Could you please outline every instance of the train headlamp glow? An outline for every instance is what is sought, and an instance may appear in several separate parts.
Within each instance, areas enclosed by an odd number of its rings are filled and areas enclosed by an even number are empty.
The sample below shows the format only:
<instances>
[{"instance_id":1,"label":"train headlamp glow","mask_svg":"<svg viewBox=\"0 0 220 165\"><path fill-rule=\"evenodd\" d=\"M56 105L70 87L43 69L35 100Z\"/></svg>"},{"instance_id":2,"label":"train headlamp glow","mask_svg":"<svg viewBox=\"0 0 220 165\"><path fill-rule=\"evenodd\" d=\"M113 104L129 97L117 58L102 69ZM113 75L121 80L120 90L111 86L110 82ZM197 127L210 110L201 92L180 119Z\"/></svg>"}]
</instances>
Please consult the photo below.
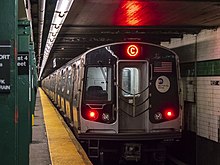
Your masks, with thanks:
<instances>
[{"instance_id":1,"label":"train headlamp glow","mask_svg":"<svg viewBox=\"0 0 220 165\"><path fill-rule=\"evenodd\" d=\"M138 55L139 51L139 48L135 45L129 45L127 48L127 53L130 57L134 57Z\"/></svg>"},{"instance_id":2,"label":"train headlamp glow","mask_svg":"<svg viewBox=\"0 0 220 165\"><path fill-rule=\"evenodd\" d=\"M87 115L90 121L91 120L97 120L99 116L99 114L97 110L89 110Z\"/></svg>"},{"instance_id":3,"label":"train headlamp glow","mask_svg":"<svg viewBox=\"0 0 220 165\"><path fill-rule=\"evenodd\" d=\"M169 108L165 110L165 114L164 114L167 119L170 119L174 117L175 115L173 111L173 109Z\"/></svg>"},{"instance_id":4,"label":"train headlamp glow","mask_svg":"<svg viewBox=\"0 0 220 165\"><path fill-rule=\"evenodd\" d=\"M168 111L167 114L167 116L172 116L172 112L170 111Z\"/></svg>"}]
</instances>

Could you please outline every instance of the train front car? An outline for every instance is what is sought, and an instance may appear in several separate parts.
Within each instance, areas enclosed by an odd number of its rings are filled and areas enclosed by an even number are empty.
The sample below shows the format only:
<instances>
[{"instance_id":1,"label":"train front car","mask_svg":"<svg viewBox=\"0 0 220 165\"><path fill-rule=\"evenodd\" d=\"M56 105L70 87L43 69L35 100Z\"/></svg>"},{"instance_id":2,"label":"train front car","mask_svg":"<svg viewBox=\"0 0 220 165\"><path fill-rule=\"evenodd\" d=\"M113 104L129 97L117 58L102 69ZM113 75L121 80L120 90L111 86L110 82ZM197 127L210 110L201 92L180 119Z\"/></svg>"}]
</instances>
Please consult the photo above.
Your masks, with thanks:
<instances>
[{"instance_id":1,"label":"train front car","mask_svg":"<svg viewBox=\"0 0 220 165\"><path fill-rule=\"evenodd\" d=\"M178 57L175 53L163 47L151 44L139 42L133 43L118 43L106 45L91 50L85 54L85 62L84 75L81 99L80 120L80 130L78 136L80 140L88 140L87 150L90 157L102 157L104 152L119 150L116 155L122 155L123 159L138 161L149 157L149 153L155 156L158 152L158 161L164 161L164 157L160 155L164 151L158 150L161 141L168 140L177 139L181 137L181 114L182 114L180 81ZM110 145L115 143L117 145Z\"/></svg>"}]
</instances>

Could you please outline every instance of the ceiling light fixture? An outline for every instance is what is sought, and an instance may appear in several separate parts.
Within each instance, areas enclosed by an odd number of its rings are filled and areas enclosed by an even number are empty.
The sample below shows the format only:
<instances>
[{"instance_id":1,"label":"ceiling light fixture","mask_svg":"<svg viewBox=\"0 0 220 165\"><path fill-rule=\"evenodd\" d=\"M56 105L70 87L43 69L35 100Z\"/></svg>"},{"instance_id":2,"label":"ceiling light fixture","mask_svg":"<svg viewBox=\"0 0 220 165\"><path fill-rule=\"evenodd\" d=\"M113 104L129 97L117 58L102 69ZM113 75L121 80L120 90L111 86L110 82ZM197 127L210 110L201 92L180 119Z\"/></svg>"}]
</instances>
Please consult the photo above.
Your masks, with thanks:
<instances>
[{"instance_id":1,"label":"ceiling light fixture","mask_svg":"<svg viewBox=\"0 0 220 165\"><path fill-rule=\"evenodd\" d=\"M44 52L43 60L42 61L41 68L39 76L39 79L41 79L42 74L49 56L49 54L55 41L57 36L70 9L74 0L58 0L56 6L53 17L49 32L45 47Z\"/></svg>"}]
</instances>

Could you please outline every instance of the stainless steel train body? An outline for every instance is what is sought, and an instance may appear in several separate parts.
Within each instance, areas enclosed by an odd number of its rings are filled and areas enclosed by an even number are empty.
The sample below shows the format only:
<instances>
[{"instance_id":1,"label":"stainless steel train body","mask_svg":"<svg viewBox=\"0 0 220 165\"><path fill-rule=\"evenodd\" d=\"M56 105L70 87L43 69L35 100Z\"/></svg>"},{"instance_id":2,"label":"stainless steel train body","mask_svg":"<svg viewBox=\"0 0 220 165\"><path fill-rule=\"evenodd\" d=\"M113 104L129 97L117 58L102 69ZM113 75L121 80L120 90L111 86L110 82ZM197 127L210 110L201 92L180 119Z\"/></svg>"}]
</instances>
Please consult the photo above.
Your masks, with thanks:
<instances>
[{"instance_id":1,"label":"stainless steel train body","mask_svg":"<svg viewBox=\"0 0 220 165\"><path fill-rule=\"evenodd\" d=\"M135 146L138 151L144 148L144 143L156 141L161 141L173 139L181 138L182 120L181 90L180 83L179 64L178 57L174 52L166 48L152 44L140 42L122 42L105 45L95 48L70 61L65 65L47 77L42 82L42 87L54 102L66 116L75 133L76 137L81 141L86 141L89 143L93 140L96 141L119 141L123 143L125 147L130 146ZM129 154L132 155L129 151L125 149L124 154L127 159L129 159ZM90 143L87 148L92 148ZM137 159L139 156L130 157ZM91 151L90 156L94 156ZM99 157L99 153L95 156Z\"/></svg>"}]
</instances>

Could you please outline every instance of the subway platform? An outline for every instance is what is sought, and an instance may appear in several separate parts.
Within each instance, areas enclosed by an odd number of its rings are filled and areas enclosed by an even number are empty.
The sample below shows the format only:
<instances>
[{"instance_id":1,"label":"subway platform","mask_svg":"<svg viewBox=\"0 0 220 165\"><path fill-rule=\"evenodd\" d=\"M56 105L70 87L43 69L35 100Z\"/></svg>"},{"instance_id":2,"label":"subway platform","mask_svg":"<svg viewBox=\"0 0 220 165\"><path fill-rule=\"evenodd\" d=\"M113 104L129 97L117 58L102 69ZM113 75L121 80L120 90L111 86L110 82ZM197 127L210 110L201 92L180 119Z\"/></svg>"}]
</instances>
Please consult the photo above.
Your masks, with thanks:
<instances>
[{"instance_id":1,"label":"subway platform","mask_svg":"<svg viewBox=\"0 0 220 165\"><path fill-rule=\"evenodd\" d=\"M62 118L48 98L45 94L42 89L39 88L37 94L36 100L34 124L33 128L32 143L30 144L29 163L31 165L88 165L92 164L88 158L86 154L70 130L67 126Z\"/></svg>"}]
</instances>

